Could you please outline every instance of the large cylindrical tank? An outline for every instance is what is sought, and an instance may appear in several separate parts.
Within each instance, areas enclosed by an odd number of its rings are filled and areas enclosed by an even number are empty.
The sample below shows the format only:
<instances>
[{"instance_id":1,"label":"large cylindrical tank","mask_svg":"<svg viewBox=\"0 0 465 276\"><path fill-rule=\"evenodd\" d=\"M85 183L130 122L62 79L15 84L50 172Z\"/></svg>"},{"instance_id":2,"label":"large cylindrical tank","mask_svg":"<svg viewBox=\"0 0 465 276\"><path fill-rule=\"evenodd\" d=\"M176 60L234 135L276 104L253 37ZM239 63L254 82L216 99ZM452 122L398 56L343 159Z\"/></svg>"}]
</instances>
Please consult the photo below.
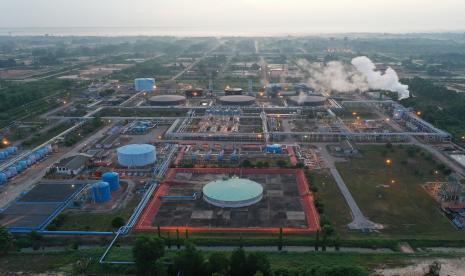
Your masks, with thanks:
<instances>
[{"instance_id":1,"label":"large cylindrical tank","mask_svg":"<svg viewBox=\"0 0 465 276\"><path fill-rule=\"evenodd\" d=\"M0 173L0 185L2 185L6 183L8 178L6 174L7 173L1 172Z\"/></svg>"},{"instance_id":2,"label":"large cylindrical tank","mask_svg":"<svg viewBox=\"0 0 465 276\"><path fill-rule=\"evenodd\" d=\"M139 167L149 165L155 163L156 159L156 151L155 146L148 144L133 144L120 147L117 150L118 163L122 166L127 167Z\"/></svg>"},{"instance_id":3,"label":"large cylindrical tank","mask_svg":"<svg viewBox=\"0 0 465 276\"><path fill-rule=\"evenodd\" d=\"M115 172L107 172L102 175L102 181L105 182L109 183L111 192L118 190L120 187L119 178L119 174Z\"/></svg>"},{"instance_id":4,"label":"large cylindrical tank","mask_svg":"<svg viewBox=\"0 0 465 276\"><path fill-rule=\"evenodd\" d=\"M110 184L106 182L97 182L92 185L92 191L93 197L95 202L102 203L111 200Z\"/></svg>"}]
</instances>

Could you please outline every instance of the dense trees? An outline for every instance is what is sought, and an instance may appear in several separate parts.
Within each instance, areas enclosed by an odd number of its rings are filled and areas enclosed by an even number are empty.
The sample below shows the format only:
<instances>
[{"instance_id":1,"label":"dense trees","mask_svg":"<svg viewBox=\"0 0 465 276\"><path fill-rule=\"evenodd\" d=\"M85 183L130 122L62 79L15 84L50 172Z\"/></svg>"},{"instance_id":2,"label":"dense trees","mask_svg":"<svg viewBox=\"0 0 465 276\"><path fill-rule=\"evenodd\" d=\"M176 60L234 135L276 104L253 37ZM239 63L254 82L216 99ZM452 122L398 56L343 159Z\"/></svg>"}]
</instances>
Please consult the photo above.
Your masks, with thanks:
<instances>
[{"instance_id":1,"label":"dense trees","mask_svg":"<svg viewBox=\"0 0 465 276\"><path fill-rule=\"evenodd\" d=\"M465 133L464 128L465 130L465 94L448 90L446 87L435 85L432 81L419 78L415 78L406 81L405 83L409 85L409 88L414 97L409 98L402 101L402 104L408 107L411 107L422 112L422 118L438 127L450 132L456 139L460 139Z\"/></svg>"},{"instance_id":2,"label":"dense trees","mask_svg":"<svg viewBox=\"0 0 465 276\"><path fill-rule=\"evenodd\" d=\"M0 226L0 254L5 253L6 253L11 246L12 244L12 237L11 233L5 228L6 227Z\"/></svg>"},{"instance_id":3,"label":"dense trees","mask_svg":"<svg viewBox=\"0 0 465 276\"><path fill-rule=\"evenodd\" d=\"M178 251L175 256L164 256L164 241L158 237L138 236L133 249L133 255L135 260L138 275L176 275L180 273L185 276L210 275L252 276L257 274L267 276L272 274L271 266L265 254L253 252L247 253L241 248L234 250L230 255L218 252L212 253L207 257L190 242L184 242L184 248Z\"/></svg>"},{"instance_id":4,"label":"dense trees","mask_svg":"<svg viewBox=\"0 0 465 276\"><path fill-rule=\"evenodd\" d=\"M154 237L142 236L138 236L136 240L135 244L133 248L133 254L137 269L139 275L157 275L157 268L160 269L161 264L157 262L160 258L164 256L165 250L165 245L163 240L159 238Z\"/></svg>"}]
</instances>

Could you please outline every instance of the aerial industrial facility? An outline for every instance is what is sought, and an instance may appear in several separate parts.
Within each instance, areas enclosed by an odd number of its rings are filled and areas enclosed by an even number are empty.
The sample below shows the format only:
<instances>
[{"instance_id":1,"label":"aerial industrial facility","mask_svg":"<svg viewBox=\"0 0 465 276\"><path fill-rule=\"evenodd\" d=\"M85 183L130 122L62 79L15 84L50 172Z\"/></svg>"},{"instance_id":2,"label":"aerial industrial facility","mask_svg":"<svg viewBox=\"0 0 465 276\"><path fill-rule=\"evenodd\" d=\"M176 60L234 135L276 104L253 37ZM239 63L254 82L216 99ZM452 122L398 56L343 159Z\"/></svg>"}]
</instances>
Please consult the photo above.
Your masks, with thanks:
<instances>
[{"instance_id":1,"label":"aerial industrial facility","mask_svg":"<svg viewBox=\"0 0 465 276\"><path fill-rule=\"evenodd\" d=\"M316 80L317 70L324 70L326 54L317 58L321 64L311 66L302 61L304 54L286 56L276 49L273 42L257 39L248 55L236 55L237 42L216 44L208 51L191 53L187 50L177 55L156 55L147 62L137 60L132 66L100 79L79 83L84 89L55 101L53 106L34 123L33 116L5 127L5 137L0 154L0 223L16 234L36 232L44 234L111 236L110 249L120 237L135 233L152 232L164 237L181 231L187 237L189 233L220 234L220 238L239 233L251 233L268 238L280 235L300 235L306 239L311 235L324 235L331 229L383 235L392 229L409 228L409 209L439 216L423 223L433 224L443 219L442 224L455 230L465 228L465 191L463 184L465 152L456 142L457 138L426 120L422 110L404 106L405 87L397 82L396 89L330 85L323 87L329 80ZM408 206L394 213L406 216L397 224L387 220L381 213L404 204L419 204L434 201L434 208ZM426 197L414 202L388 201L400 195L418 195ZM147 73L151 61L163 74ZM373 202L383 207L374 212L367 205ZM345 60L339 68L357 68ZM154 78L133 78L156 75L157 83ZM333 217L342 219L331 225ZM38 129L40 134L27 136ZM364 166L372 166L368 174Z\"/></svg>"}]
</instances>

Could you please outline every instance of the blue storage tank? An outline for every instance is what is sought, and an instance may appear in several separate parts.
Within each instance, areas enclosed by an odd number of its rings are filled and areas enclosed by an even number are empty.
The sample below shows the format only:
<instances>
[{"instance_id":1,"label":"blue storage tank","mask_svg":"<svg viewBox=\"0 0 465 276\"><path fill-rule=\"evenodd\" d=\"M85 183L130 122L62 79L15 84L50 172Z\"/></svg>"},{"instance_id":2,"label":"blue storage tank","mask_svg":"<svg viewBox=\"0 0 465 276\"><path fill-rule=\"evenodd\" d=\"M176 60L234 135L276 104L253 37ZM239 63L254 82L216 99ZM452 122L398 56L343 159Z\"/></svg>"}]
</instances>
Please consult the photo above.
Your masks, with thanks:
<instances>
[{"instance_id":1,"label":"blue storage tank","mask_svg":"<svg viewBox=\"0 0 465 276\"><path fill-rule=\"evenodd\" d=\"M7 169L10 173L11 177L16 176L18 172L17 171L16 167L15 166L11 166Z\"/></svg>"},{"instance_id":2,"label":"blue storage tank","mask_svg":"<svg viewBox=\"0 0 465 276\"><path fill-rule=\"evenodd\" d=\"M28 158L26 159L25 160L26 164L27 162L27 167L31 166L33 164L32 161Z\"/></svg>"},{"instance_id":3,"label":"blue storage tank","mask_svg":"<svg viewBox=\"0 0 465 276\"><path fill-rule=\"evenodd\" d=\"M20 165L20 166L22 170L24 170L28 167L27 162L26 160L22 160L17 163Z\"/></svg>"},{"instance_id":4,"label":"blue storage tank","mask_svg":"<svg viewBox=\"0 0 465 276\"><path fill-rule=\"evenodd\" d=\"M13 177L12 172L8 169L7 168L4 172L7 178L8 179L12 177Z\"/></svg>"},{"instance_id":5,"label":"blue storage tank","mask_svg":"<svg viewBox=\"0 0 465 276\"><path fill-rule=\"evenodd\" d=\"M217 159L219 160L217 161L223 161L224 159L224 150L221 150L219 154Z\"/></svg>"},{"instance_id":6,"label":"blue storage tank","mask_svg":"<svg viewBox=\"0 0 465 276\"><path fill-rule=\"evenodd\" d=\"M10 147L9 147L6 149L7 151L10 155L16 153L17 151L17 147L12 147L14 146Z\"/></svg>"},{"instance_id":7,"label":"blue storage tank","mask_svg":"<svg viewBox=\"0 0 465 276\"><path fill-rule=\"evenodd\" d=\"M194 163L197 159L197 157L198 151L194 152L193 151L191 158L191 159Z\"/></svg>"},{"instance_id":8,"label":"blue storage tank","mask_svg":"<svg viewBox=\"0 0 465 276\"><path fill-rule=\"evenodd\" d=\"M1 152L0 150L0 159L5 159L8 155L6 151L2 150Z\"/></svg>"},{"instance_id":9,"label":"blue storage tank","mask_svg":"<svg viewBox=\"0 0 465 276\"><path fill-rule=\"evenodd\" d=\"M18 163L14 166L16 169L17 173L21 173L23 170L22 166Z\"/></svg>"},{"instance_id":10,"label":"blue storage tank","mask_svg":"<svg viewBox=\"0 0 465 276\"><path fill-rule=\"evenodd\" d=\"M0 185L2 185L6 183L8 178L6 174L7 173L1 172L0 173Z\"/></svg>"},{"instance_id":11,"label":"blue storage tank","mask_svg":"<svg viewBox=\"0 0 465 276\"><path fill-rule=\"evenodd\" d=\"M107 182L97 182L92 185L92 191L93 197L95 202L102 203L111 200L110 184Z\"/></svg>"},{"instance_id":12,"label":"blue storage tank","mask_svg":"<svg viewBox=\"0 0 465 276\"><path fill-rule=\"evenodd\" d=\"M51 153L52 151L52 147L49 143L49 145L46 145L44 148L47 154Z\"/></svg>"},{"instance_id":13,"label":"blue storage tank","mask_svg":"<svg viewBox=\"0 0 465 276\"><path fill-rule=\"evenodd\" d=\"M33 154L35 157L37 161L41 159L42 159L43 156L38 152L34 152Z\"/></svg>"},{"instance_id":14,"label":"blue storage tank","mask_svg":"<svg viewBox=\"0 0 465 276\"><path fill-rule=\"evenodd\" d=\"M282 146L279 144L271 144L266 146L266 152L269 153L282 154L283 152Z\"/></svg>"},{"instance_id":15,"label":"blue storage tank","mask_svg":"<svg viewBox=\"0 0 465 276\"><path fill-rule=\"evenodd\" d=\"M36 156L33 154L32 154L28 156L28 159L31 163L31 165L36 163L37 161Z\"/></svg>"},{"instance_id":16,"label":"blue storage tank","mask_svg":"<svg viewBox=\"0 0 465 276\"><path fill-rule=\"evenodd\" d=\"M236 150L235 149L231 155L231 160L233 161L237 161L238 159L238 155Z\"/></svg>"},{"instance_id":17,"label":"blue storage tank","mask_svg":"<svg viewBox=\"0 0 465 276\"><path fill-rule=\"evenodd\" d=\"M105 182L109 183L111 192L118 190L120 187L119 178L119 174L115 172L107 172L102 175L102 181Z\"/></svg>"}]
</instances>

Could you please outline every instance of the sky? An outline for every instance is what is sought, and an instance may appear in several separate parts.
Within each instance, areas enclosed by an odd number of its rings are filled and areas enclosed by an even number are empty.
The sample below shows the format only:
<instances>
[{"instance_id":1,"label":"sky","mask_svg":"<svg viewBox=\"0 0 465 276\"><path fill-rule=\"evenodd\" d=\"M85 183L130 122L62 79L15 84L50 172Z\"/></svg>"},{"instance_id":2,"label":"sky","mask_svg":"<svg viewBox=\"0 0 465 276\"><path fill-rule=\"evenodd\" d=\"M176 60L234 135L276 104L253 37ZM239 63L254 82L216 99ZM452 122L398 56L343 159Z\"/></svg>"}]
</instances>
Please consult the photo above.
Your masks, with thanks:
<instances>
[{"instance_id":1,"label":"sky","mask_svg":"<svg viewBox=\"0 0 465 276\"><path fill-rule=\"evenodd\" d=\"M47 27L117 27L136 28L141 27L164 28L194 28L200 30L232 31L243 32L249 31L262 32L280 32L284 34L309 33L374 32L420 32L461 31L465 30L465 0L167 0L4 0L0 0L0 28Z\"/></svg>"}]
</instances>

